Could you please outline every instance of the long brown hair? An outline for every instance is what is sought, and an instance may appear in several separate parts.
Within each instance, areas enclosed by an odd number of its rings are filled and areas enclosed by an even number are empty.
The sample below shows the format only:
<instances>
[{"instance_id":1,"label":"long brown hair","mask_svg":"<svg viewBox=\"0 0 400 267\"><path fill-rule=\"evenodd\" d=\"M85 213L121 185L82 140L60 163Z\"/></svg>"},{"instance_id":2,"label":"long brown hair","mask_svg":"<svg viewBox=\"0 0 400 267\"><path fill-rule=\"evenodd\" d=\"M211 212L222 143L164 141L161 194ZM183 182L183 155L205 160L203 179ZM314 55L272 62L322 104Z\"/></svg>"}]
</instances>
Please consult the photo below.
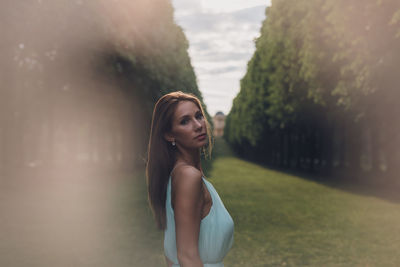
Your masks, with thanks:
<instances>
[{"instance_id":1,"label":"long brown hair","mask_svg":"<svg viewBox=\"0 0 400 267\"><path fill-rule=\"evenodd\" d=\"M148 157L146 169L146 173L148 196L149 203L159 229L164 230L166 226L166 216L165 212L166 192L169 175L173 168L176 159L175 154L176 148L164 138L164 134L171 131L173 118L175 111L179 102L184 101L191 101L196 104L203 114L206 124L206 129L208 137L208 144L201 149L205 156L210 156L212 148L212 139L210 126L206 118L201 104L199 100L195 95L176 91L165 95L160 98L155 105L153 112L150 135L148 147Z\"/></svg>"}]
</instances>

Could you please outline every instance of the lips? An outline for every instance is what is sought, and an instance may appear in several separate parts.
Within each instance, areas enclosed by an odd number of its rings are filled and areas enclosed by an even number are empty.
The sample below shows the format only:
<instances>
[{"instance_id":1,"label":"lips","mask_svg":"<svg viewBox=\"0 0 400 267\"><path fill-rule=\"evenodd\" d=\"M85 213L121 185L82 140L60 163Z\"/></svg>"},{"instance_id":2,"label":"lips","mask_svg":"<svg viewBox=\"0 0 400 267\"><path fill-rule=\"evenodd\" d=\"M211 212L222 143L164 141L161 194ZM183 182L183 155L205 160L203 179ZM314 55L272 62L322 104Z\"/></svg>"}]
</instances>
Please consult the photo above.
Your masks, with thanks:
<instances>
[{"instance_id":1,"label":"lips","mask_svg":"<svg viewBox=\"0 0 400 267\"><path fill-rule=\"evenodd\" d=\"M196 137L197 138L202 138L206 136L206 133L202 134L201 134Z\"/></svg>"}]
</instances>

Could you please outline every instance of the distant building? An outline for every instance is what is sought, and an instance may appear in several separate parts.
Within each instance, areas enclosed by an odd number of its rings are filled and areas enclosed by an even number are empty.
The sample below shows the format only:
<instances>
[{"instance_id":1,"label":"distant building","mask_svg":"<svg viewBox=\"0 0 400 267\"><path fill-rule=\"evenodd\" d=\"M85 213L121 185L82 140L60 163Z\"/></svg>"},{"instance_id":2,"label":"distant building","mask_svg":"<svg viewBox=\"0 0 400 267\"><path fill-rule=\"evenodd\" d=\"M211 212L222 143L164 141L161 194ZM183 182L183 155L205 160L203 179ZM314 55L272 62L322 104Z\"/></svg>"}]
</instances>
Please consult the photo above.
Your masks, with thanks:
<instances>
[{"instance_id":1,"label":"distant building","mask_svg":"<svg viewBox=\"0 0 400 267\"><path fill-rule=\"evenodd\" d=\"M225 116L223 112L219 111L214 115L213 119L214 127L213 134L216 138L217 137L223 136L225 123Z\"/></svg>"}]
</instances>

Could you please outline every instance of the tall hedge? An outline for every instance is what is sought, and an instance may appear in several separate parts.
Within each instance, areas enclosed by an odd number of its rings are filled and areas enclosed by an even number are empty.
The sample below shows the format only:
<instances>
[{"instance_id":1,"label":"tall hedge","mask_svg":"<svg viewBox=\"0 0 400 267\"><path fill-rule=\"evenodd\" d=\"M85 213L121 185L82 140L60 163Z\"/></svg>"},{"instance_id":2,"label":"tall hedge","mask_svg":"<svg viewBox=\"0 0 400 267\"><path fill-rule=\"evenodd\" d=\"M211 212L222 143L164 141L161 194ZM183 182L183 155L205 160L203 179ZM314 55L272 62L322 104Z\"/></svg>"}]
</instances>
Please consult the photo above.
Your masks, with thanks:
<instances>
[{"instance_id":1,"label":"tall hedge","mask_svg":"<svg viewBox=\"0 0 400 267\"><path fill-rule=\"evenodd\" d=\"M2 1L0 5L2 12L2 35L0 107L0 171L17 170L62 164L73 164L101 166L130 166L142 164L149 132L152 109L156 100L165 93L177 90L194 93L202 100L188 53L188 42L181 28L174 22L172 6L170 0L102 1L54 1L43 0L39 1Z\"/></svg>"},{"instance_id":2,"label":"tall hedge","mask_svg":"<svg viewBox=\"0 0 400 267\"><path fill-rule=\"evenodd\" d=\"M234 100L232 108L227 118L226 138L236 149L240 153L249 157L275 166L313 171L323 171L327 174L338 173L354 174L346 177L370 177L361 179L381 179L378 177L389 177L395 180L396 166L400 158L399 153L392 148L399 145L399 124L393 116L400 113L399 106L396 102L400 99L396 76L400 65L400 21L399 17L400 3L394 0L343 1L329 0L273 0L271 6L266 9L266 18L262 24L260 37L256 41L256 51L249 62L246 75L242 78L240 91Z\"/></svg>"}]
</instances>

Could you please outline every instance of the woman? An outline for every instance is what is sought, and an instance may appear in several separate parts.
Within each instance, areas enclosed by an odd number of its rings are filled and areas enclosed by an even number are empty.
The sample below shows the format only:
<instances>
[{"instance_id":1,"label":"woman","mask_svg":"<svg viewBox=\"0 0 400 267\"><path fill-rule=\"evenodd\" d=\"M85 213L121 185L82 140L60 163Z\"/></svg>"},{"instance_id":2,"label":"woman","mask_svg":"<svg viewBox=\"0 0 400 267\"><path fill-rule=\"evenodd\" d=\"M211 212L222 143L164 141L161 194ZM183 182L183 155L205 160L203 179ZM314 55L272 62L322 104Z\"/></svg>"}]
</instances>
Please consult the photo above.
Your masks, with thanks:
<instances>
[{"instance_id":1,"label":"woman","mask_svg":"<svg viewBox=\"0 0 400 267\"><path fill-rule=\"evenodd\" d=\"M201 266L208 267L219 267L224 266L222 261L232 245L234 223L214 188L204 177L201 166L200 155L202 149L205 153L208 140L208 156L211 152L211 131L200 102L195 96L178 91L167 94L160 98L154 107L148 151L148 159L146 171L149 201L158 226L164 233L164 249L168 266L195 267Z\"/></svg>"}]
</instances>

